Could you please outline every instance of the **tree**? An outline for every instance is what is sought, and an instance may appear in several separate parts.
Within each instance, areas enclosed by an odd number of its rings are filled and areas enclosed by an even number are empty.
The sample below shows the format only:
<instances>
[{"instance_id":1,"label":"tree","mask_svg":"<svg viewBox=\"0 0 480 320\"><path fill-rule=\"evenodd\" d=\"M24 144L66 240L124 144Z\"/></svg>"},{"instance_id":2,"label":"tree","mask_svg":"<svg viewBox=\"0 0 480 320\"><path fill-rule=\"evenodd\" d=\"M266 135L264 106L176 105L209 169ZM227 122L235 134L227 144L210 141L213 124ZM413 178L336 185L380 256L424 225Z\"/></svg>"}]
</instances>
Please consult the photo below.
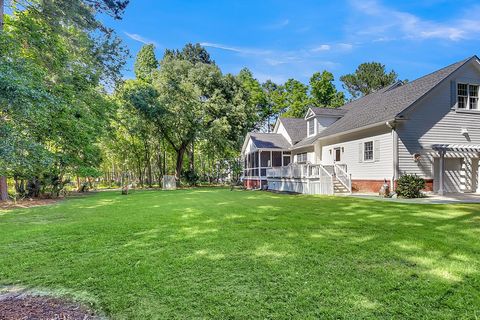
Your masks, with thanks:
<instances>
[{"instance_id":1,"label":"tree","mask_svg":"<svg viewBox=\"0 0 480 320\"><path fill-rule=\"evenodd\" d=\"M343 87L355 98L369 94L376 91L397 81L398 76L396 72L392 70L388 73L387 73L383 64L376 62L361 63L353 74L343 75L340 79L343 83Z\"/></svg>"},{"instance_id":2,"label":"tree","mask_svg":"<svg viewBox=\"0 0 480 320\"><path fill-rule=\"evenodd\" d=\"M219 144L229 140L236 144L239 136L247 132L253 126L255 111L247 101L247 96L238 80L230 75L223 76L217 65L191 61L166 55L161 62L160 69L153 83L159 95L158 104L152 104L150 109L146 111L156 124L163 136L175 151L176 155L175 169L177 180L182 176L183 164L183 159L188 146L196 139L207 139Z\"/></svg>"},{"instance_id":3,"label":"tree","mask_svg":"<svg viewBox=\"0 0 480 320\"><path fill-rule=\"evenodd\" d=\"M164 55L167 58L174 59L185 60L190 62L194 64L200 63L207 64L215 64L215 62L211 59L210 55L206 49L199 44L195 44L187 43L182 50L175 49L171 50L167 48Z\"/></svg>"},{"instance_id":4,"label":"tree","mask_svg":"<svg viewBox=\"0 0 480 320\"><path fill-rule=\"evenodd\" d=\"M310 103L310 100L308 94L308 86L295 79L289 79L285 84L285 91L286 103L288 107L287 111L283 115L286 117L292 117L299 118L304 117Z\"/></svg>"},{"instance_id":5,"label":"tree","mask_svg":"<svg viewBox=\"0 0 480 320\"><path fill-rule=\"evenodd\" d=\"M101 85L108 81L113 82L120 77L118 72L124 63L120 43L113 33L94 18L94 12L89 5L100 1L86 1L45 0L41 1L25 1L21 7L17 7L18 2L12 2L11 15L5 16L5 29L0 34L0 161L1 174L15 178L16 187L23 189L23 181L27 179L26 188L29 196L36 196L41 192L49 192L56 196L69 179L69 175L81 172L94 172L101 160L97 142L106 126L110 104ZM108 5L120 4L120 1L104 1L106 11Z\"/></svg>"},{"instance_id":6,"label":"tree","mask_svg":"<svg viewBox=\"0 0 480 320\"><path fill-rule=\"evenodd\" d=\"M310 90L312 97L312 101L315 106L322 107L330 107L334 108L342 106L345 102L344 93L338 91L333 83L334 79L333 74L327 71L323 71L322 73L318 72L314 73L310 79Z\"/></svg>"},{"instance_id":7,"label":"tree","mask_svg":"<svg viewBox=\"0 0 480 320\"><path fill-rule=\"evenodd\" d=\"M256 113L258 116L258 122L262 124L269 119L272 113L270 106L267 101L267 97L266 94L258 80L254 78L252 72L246 68L242 68L237 77L241 84L243 88L248 94L248 101L252 108L256 109ZM267 126L268 129L268 123Z\"/></svg>"},{"instance_id":8,"label":"tree","mask_svg":"<svg viewBox=\"0 0 480 320\"><path fill-rule=\"evenodd\" d=\"M158 62L154 52L155 48L153 44L149 44L143 46L137 56L134 66L134 71L137 79L151 82L152 77L152 73L158 68Z\"/></svg>"}]
</instances>

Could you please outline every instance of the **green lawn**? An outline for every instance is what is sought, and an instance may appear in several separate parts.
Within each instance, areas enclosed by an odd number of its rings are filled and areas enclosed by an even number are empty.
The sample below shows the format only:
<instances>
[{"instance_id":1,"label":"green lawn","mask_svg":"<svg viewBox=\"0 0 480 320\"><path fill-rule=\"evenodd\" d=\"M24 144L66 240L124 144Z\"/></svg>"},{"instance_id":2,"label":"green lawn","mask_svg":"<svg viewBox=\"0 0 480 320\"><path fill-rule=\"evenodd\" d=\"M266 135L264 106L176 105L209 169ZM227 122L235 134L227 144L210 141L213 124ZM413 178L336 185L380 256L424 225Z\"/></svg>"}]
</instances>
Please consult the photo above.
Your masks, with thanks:
<instances>
[{"instance_id":1,"label":"green lawn","mask_svg":"<svg viewBox=\"0 0 480 320\"><path fill-rule=\"evenodd\" d=\"M0 212L0 285L17 285L69 294L92 303L113 319L227 318L232 319L267 318L290 319L336 318L357 319L386 318L475 319L480 317L480 205L416 205L338 197L280 195L263 192L230 191L226 189L195 189L172 191L145 191L122 196L117 192L102 192L89 197L69 200L52 206Z\"/></svg>"}]
</instances>

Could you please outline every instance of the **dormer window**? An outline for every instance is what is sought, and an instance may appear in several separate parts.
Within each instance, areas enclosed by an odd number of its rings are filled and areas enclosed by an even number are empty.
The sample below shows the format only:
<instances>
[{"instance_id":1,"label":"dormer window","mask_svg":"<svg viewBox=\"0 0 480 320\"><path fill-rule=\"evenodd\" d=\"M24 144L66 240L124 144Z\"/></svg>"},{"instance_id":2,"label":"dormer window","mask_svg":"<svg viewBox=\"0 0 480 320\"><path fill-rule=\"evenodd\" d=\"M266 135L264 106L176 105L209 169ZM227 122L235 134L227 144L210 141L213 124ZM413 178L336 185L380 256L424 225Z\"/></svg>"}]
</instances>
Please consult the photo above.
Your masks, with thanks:
<instances>
[{"instance_id":1,"label":"dormer window","mask_svg":"<svg viewBox=\"0 0 480 320\"><path fill-rule=\"evenodd\" d=\"M466 84L462 83L457 83L457 108L465 110L478 110L479 90L479 85Z\"/></svg>"},{"instance_id":2,"label":"dormer window","mask_svg":"<svg viewBox=\"0 0 480 320\"><path fill-rule=\"evenodd\" d=\"M315 126L314 119L310 119L309 121L308 119L308 136L311 136L315 134Z\"/></svg>"}]
</instances>

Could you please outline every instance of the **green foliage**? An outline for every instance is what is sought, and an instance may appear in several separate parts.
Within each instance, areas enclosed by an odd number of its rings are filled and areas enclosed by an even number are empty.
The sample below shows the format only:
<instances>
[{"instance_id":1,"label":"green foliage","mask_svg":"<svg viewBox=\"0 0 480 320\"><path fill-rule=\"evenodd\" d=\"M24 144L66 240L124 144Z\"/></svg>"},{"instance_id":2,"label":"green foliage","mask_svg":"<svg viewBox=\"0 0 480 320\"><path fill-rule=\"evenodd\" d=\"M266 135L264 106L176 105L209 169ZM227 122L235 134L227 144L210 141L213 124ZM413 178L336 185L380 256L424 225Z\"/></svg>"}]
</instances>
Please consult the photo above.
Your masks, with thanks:
<instances>
[{"instance_id":1,"label":"green foliage","mask_svg":"<svg viewBox=\"0 0 480 320\"><path fill-rule=\"evenodd\" d=\"M369 94L393 83L397 81L398 76L396 72L392 70L387 73L383 64L376 62L361 63L353 74L343 75L340 79L343 83L344 88L355 98Z\"/></svg>"},{"instance_id":2,"label":"green foliage","mask_svg":"<svg viewBox=\"0 0 480 320\"><path fill-rule=\"evenodd\" d=\"M310 104L310 99L308 95L308 86L295 79L289 79L285 84L285 92L286 104L288 107L287 111L282 116L289 117L300 118L304 117L307 110Z\"/></svg>"},{"instance_id":3,"label":"green foliage","mask_svg":"<svg viewBox=\"0 0 480 320\"><path fill-rule=\"evenodd\" d=\"M147 81L151 81L153 72L157 69L159 65L154 51L155 49L153 44L150 44L143 46L137 56L134 66L134 71L137 79Z\"/></svg>"},{"instance_id":4,"label":"green foliage","mask_svg":"<svg viewBox=\"0 0 480 320\"><path fill-rule=\"evenodd\" d=\"M112 32L107 30L94 18L93 11L86 3L79 1L61 1L48 0L39 2L34 1L25 7L12 6L12 15L6 16L4 32L0 33L0 163L2 174L22 180L29 180L33 196L50 189L56 195L67 180L66 176L78 172L80 167L94 171L101 163L100 150L97 143L108 124L111 104L102 87L103 83L114 83L124 62L118 42Z\"/></svg>"},{"instance_id":5,"label":"green foliage","mask_svg":"<svg viewBox=\"0 0 480 320\"><path fill-rule=\"evenodd\" d=\"M167 48L164 55L165 58L170 59L185 60L190 62L193 64L201 63L199 64L216 64L211 58L207 50L199 44L195 44L187 43L182 50L175 49L171 50Z\"/></svg>"},{"instance_id":6,"label":"green foliage","mask_svg":"<svg viewBox=\"0 0 480 320\"><path fill-rule=\"evenodd\" d=\"M425 180L415 175L404 174L398 179L397 184L396 193L400 196L406 198L419 198L423 196L421 190L425 188Z\"/></svg>"},{"instance_id":7,"label":"green foliage","mask_svg":"<svg viewBox=\"0 0 480 320\"><path fill-rule=\"evenodd\" d=\"M322 73L318 72L314 73L310 79L310 88L312 97L312 101L315 106L322 107L331 107L335 108L344 105L345 101L344 92L338 92L334 84L333 83L334 79L333 74L327 71L323 71Z\"/></svg>"}]
</instances>

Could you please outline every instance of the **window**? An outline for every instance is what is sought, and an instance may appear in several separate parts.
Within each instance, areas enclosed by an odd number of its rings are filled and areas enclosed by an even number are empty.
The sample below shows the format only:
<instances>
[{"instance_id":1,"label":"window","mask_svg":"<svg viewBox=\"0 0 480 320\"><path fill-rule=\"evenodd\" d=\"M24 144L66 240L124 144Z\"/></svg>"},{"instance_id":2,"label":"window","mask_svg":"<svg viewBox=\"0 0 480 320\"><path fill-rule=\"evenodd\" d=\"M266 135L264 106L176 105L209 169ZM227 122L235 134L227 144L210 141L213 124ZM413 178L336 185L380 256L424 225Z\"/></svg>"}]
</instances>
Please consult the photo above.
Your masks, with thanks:
<instances>
[{"instance_id":1,"label":"window","mask_svg":"<svg viewBox=\"0 0 480 320\"><path fill-rule=\"evenodd\" d=\"M309 136L314 135L315 131L314 122L314 120L312 119L308 121L308 134Z\"/></svg>"},{"instance_id":2,"label":"window","mask_svg":"<svg viewBox=\"0 0 480 320\"><path fill-rule=\"evenodd\" d=\"M364 161L373 161L374 157L374 150L373 141L369 141L364 143Z\"/></svg>"},{"instance_id":3,"label":"window","mask_svg":"<svg viewBox=\"0 0 480 320\"><path fill-rule=\"evenodd\" d=\"M472 109L478 109L478 92L479 87L476 85L469 85L469 108Z\"/></svg>"},{"instance_id":4,"label":"window","mask_svg":"<svg viewBox=\"0 0 480 320\"><path fill-rule=\"evenodd\" d=\"M307 153L299 153L301 154L297 154L297 163L306 163L307 161Z\"/></svg>"},{"instance_id":5,"label":"window","mask_svg":"<svg viewBox=\"0 0 480 320\"><path fill-rule=\"evenodd\" d=\"M470 84L458 83L457 86L457 109L467 109L478 110L479 90L479 86Z\"/></svg>"},{"instance_id":6,"label":"window","mask_svg":"<svg viewBox=\"0 0 480 320\"><path fill-rule=\"evenodd\" d=\"M334 161L338 162L341 161L341 149L339 148L335 148L334 151Z\"/></svg>"}]
</instances>

